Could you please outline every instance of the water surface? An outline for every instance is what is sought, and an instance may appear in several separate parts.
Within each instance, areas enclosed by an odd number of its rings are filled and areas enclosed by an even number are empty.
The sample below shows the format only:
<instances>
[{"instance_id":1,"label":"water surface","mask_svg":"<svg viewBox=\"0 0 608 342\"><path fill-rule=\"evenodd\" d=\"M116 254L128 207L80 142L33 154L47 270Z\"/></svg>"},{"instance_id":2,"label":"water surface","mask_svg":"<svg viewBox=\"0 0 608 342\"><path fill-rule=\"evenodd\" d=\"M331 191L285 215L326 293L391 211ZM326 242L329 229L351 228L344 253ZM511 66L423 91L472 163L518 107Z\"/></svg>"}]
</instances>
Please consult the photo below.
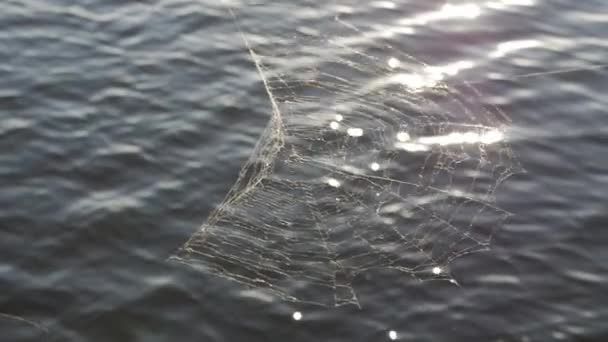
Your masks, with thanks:
<instances>
[{"instance_id":1,"label":"water surface","mask_svg":"<svg viewBox=\"0 0 608 342\"><path fill-rule=\"evenodd\" d=\"M604 158L608 129L605 69L561 71L599 66L607 60L608 4L601 1L474 1L450 19L443 1L410 1L376 2L350 10L344 2L340 19L368 23L367 31L396 31L397 48L432 66L466 59L476 65L451 76L450 82L472 82L483 95L480 101L503 110L511 118L510 143L526 172L511 177L498 191L498 204L513 214L493 237L491 250L459 258L449 266L460 287L444 282L416 282L405 275L383 270L368 272L353 283L363 309L350 306L332 309L285 302L247 290L239 285L165 260L196 230L231 187L267 123L272 110L265 90L232 18L223 6L213 1L82 2L26 0L0 4L0 76L0 230L0 312L20 316L49 328L47 333L24 322L0 318L3 339L10 341L208 341L380 341L395 338L405 341L603 341L608 337L606 224L607 163ZM265 34L267 27L292 29L297 23L334 20L334 7L300 1L245 23ZM412 31L397 29L401 19ZM302 312L302 320L293 320L294 311Z\"/></svg>"}]
</instances>

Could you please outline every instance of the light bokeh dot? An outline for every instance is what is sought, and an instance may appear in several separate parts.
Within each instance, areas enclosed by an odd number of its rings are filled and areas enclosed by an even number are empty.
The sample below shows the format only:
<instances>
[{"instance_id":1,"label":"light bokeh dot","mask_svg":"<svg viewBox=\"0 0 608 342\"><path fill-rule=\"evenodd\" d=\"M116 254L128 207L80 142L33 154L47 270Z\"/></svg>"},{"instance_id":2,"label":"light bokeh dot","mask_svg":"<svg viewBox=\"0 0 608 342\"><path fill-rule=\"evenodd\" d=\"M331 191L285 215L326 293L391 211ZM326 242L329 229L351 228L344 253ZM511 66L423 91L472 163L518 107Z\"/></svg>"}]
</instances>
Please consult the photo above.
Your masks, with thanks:
<instances>
[{"instance_id":1,"label":"light bokeh dot","mask_svg":"<svg viewBox=\"0 0 608 342\"><path fill-rule=\"evenodd\" d=\"M298 321L302 319L302 313L298 311L294 312L292 316L295 321Z\"/></svg>"},{"instance_id":2,"label":"light bokeh dot","mask_svg":"<svg viewBox=\"0 0 608 342\"><path fill-rule=\"evenodd\" d=\"M397 332L393 330L392 330L388 332L388 336L390 340L396 340L398 336L397 337Z\"/></svg>"},{"instance_id":3,"label":"light bokeh dot","mask_svg":"<svg viewBox=\"0 0 608 342\"><path fill-rule=\"evenodd\" d=\"M438 275L442 273L442 269L439 267L435 267L432 269L432 273L436 275Z\"/></svg>"},{"instance_id":4,"label":"light bokeh dot","mask_svg":"<svg viewBox=\"0 0 608 342\"><path fill-rule=\"evenodd\" d=\"M400 62L397 58L392 57L388 60L388 64L390 68L395 68L399 67L401 63Z\"/></svg>"},{"instance_id":5,"label":"light bokeh dot","mask_svg":"<svg viewBox=\"0 0 608 342\"><path fill-rule=\"evenodd\" d=\"M399 132L397 135L397 140L401 141L402 142L408 141L410 139L410 135L406 132Z\"/></svg>"},{"instance_id":6,"label":"light bokeh dot","mask_svg":"<svg viewBox=\"0 0 608 342\"><path fill-rule=\"evenodd\" d=\"M336 188L340 187L341 184L340 183L337 179L331 178L327 180L327 184L331 186Z\"/></svg>"},{"instance_id":7,"label":"light bokeh dot","mask_svg":"<svg viewBox=\"0 0 608 342\"><path fill-rule=\"evenodd\" d=\"M359 137L363 135L363 129L359 128L350 128L347 130L347 134L353 137Z\"/></svg>"}]
</instances>

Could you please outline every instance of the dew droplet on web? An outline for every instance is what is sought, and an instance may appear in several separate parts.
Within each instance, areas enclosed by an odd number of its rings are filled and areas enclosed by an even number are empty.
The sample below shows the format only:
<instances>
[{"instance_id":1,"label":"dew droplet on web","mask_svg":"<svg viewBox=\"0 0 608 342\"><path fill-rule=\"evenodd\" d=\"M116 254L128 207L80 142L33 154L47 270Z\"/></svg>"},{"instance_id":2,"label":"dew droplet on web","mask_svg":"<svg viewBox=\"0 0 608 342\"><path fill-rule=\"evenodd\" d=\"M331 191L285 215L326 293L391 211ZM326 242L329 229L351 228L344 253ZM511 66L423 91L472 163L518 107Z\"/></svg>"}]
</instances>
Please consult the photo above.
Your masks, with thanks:
<instances>
[{"instance_id":1,"label":"dew droplet on web","mask_svg":"<svg viewBox=\"0 0 608 342\"><path fill-rule=\"evenodd\" d=\"M302 319L302 313L298 311L297 311L293 313L292 318L296 321L298 321Z\"/></svg>"}]
</instances>

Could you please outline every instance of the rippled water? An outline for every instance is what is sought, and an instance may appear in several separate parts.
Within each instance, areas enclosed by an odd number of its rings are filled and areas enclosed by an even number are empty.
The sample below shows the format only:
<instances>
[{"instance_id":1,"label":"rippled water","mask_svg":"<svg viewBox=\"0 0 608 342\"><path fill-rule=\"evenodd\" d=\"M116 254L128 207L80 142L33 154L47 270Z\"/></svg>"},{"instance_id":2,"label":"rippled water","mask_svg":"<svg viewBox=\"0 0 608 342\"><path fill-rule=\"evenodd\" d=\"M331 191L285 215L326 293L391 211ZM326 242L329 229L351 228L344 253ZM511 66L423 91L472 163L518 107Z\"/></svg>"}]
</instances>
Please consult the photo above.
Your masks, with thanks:
<instances>
[{"instance_id":1,"label":"rippled water","mask_svg":"<svg viewBox=\"0 0 608 342\"><path fill-rule=\"evenodd\" d=\"M0 312L29 320L0 316L1 341L264 341L379 341L395 339L406 341L605 341L608 337L606 194L608 190L608 163L604 157L608 130L607 101L608 72L599 66L607 61L608 3L601 1L516 0L455 2L446 7L444 1L380 1L357 7L336 0L322 6L300 1L245 23L264 32L270 26L292 30L297 23L333 20L336 3L346 24L352 17L370 24L366 32L392 33L397 48L432 66L467 60L474 65L451 74L450 82L472 82L483 95L483 103L495 105L511 117L509 140L526 172L510 178L498 191L498 205L514 214L494 236L490 251L457 258L450 271L461 287L445 282L416 282L404 275L382 270L368 272L354 282L362 309L349 306L333 309L283 302L222 279L165 260L190 236L229 190L269 119L271 109L265 90L232 19L223 6L212 1L105 2L101 1L4 1L0 6L0 104L0 261ZM310 6L322 8L311 16Z\"/></svg>"}]
</instances>

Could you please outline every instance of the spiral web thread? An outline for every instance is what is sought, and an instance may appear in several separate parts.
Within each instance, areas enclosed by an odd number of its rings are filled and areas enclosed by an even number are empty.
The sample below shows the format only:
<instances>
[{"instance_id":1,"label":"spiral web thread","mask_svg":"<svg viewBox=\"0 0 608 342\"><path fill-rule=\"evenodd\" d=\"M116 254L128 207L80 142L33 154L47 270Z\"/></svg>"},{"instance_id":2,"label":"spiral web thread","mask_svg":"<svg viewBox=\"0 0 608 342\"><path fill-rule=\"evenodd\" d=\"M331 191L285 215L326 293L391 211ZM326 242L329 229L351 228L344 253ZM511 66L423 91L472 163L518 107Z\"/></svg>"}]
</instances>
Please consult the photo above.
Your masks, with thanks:
<instances>
[{"instance_id":1,"label":"spiral web thread","mask_svg":"<svg viewBox=\"0 0 608 342\"><path fill-rule=\"evenodd\" d=\"M272 105L272 116L251 157L242 169L239 178L223 202L210 216L207 221L172 258L203 271L269 292L285 300L326 305L360 304L351 283L356 276L370 269L391 268L420 279L450 279L448 264L459 256L488 248L492 235L509 214L495 205L495 192L500 183L519 170L518 162L505 141L505 131L510 120L497 108L483 104L479 92L468 84L447 86L442 68L432 68L357 25L357 19L368 22L368 17L354 15L348 23L338 17L340 7L330 0L320 8L272 2L243 5L231 10L266 88ZM297 20L286 15L292 6L299 14ZM354 8L366 8L363 2Z\"/></svg>"}]
</instances>

